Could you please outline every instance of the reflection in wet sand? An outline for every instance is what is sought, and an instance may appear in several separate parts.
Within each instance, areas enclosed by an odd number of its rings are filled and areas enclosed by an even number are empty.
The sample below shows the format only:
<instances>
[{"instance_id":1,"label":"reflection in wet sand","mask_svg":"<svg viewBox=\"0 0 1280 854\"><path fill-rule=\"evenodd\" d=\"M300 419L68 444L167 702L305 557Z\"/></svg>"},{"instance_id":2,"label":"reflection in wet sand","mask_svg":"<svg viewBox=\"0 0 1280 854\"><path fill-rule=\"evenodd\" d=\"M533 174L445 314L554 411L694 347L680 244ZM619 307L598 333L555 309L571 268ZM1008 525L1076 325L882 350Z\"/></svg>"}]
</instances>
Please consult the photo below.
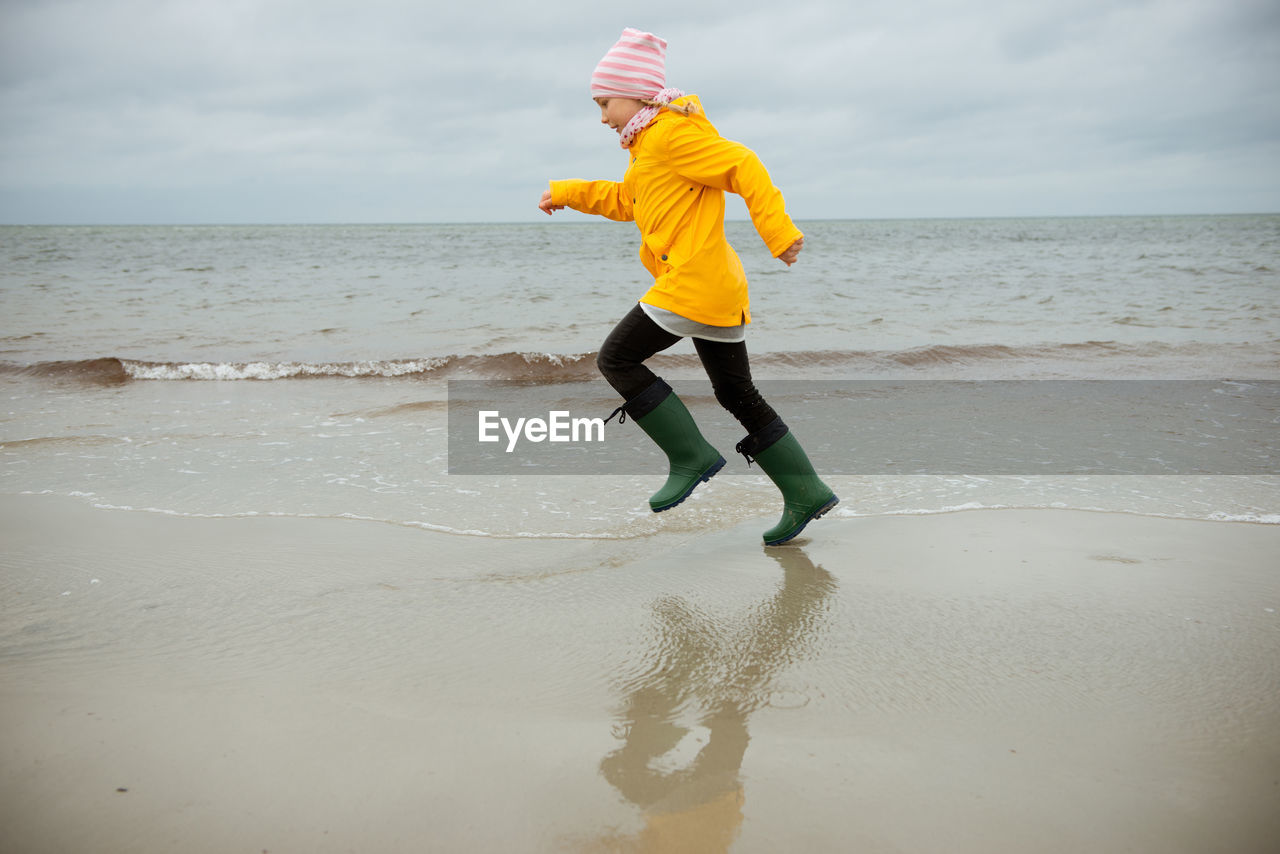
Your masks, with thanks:
<instances>
[{"instance_id":1,"label":"reflection in wet sand","mask_svg":"<svg viewBox=\"0 0 1280 854\"><path fill-rule=\"evenodd\" d=\"M645 825L637 834L605 836L582 849L597 852L727 852L743 821L744 789L739 770L750 739L747 723L751 713L769 702L773 682L783 669L815 647L836 582L828 572L812 563L799 547L766 550L783 568L783 581L777 592L744 615L719 618L700 612L679 598L658 599L653 606L657 636L644 674L621 686L626 699L615 730L625 743L601 761L601 774L620 794L640 809Z\"/></svg>"}]
</instances>

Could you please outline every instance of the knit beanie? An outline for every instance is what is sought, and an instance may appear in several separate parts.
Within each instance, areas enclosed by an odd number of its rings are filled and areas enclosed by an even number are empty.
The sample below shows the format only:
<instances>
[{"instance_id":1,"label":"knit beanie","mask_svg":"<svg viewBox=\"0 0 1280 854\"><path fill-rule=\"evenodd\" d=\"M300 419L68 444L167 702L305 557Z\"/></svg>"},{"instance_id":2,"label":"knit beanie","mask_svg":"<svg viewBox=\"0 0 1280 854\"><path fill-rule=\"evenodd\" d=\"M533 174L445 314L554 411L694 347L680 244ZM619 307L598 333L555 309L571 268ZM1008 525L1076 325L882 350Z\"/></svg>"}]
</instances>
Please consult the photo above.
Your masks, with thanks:
<instances>
[{"instance_id":1,"label":"knit beanie","mask_svg":"<svg viewBox=\"0 0 1280 854\"><path fill-rule=\"evenodd\" d=\"M590 93L593 98L623 98L639 100L651 99L665 88L665 57L667 42L658 36L632 28L626 28L619 39L598 64L591 76Z\"/></svg>"}]
</instances>

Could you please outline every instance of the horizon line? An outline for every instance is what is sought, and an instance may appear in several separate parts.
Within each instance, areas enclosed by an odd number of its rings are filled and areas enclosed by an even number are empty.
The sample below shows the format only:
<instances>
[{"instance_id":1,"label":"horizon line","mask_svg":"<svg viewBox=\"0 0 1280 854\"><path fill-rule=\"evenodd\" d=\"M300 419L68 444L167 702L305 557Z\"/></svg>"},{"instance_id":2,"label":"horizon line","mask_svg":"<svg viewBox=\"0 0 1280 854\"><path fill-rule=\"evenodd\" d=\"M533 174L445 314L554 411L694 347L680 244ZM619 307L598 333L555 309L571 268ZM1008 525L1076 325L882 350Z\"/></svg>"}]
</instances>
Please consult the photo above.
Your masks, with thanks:
<instances>
[{"instance_id":1,"label":"horizon line","mask_svg":"<svg viewBox=\"0 0 1280 854\"><path fill-rule=\"evenodd\" d=\"M0 228L17 228L66 227L72 228L149 227L310 227L479 226L572 225L607 224L597 219L562 219L554 222L534 220L465 220L307 221L256 221L94 222L0 222ZM1280 215L1280 210L1264 211L1153 213L1048 214L1026 214L883 216L826 217L794 218L795 223L852 222L971 221L995 220L1167 218L1267 216ZM752 220L745 218L726 218L725 223L750 224Z\"/></svg>"}]
</instances>

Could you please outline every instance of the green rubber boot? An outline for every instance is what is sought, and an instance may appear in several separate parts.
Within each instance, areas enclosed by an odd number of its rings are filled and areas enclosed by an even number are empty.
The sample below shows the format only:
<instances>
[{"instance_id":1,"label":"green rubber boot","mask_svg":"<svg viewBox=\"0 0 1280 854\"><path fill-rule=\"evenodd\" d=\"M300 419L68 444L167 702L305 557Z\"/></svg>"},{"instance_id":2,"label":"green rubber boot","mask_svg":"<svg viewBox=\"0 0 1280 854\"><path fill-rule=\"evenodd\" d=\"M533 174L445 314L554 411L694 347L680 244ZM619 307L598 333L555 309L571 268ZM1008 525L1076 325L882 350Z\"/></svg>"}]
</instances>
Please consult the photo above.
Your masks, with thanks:
<instances>
[{"instance_id":1,"label":"green rubber boot","mask_svg":"<svg viewBox=\"0 0 1280 854\"><path fill-rule=\"evenodd\" d=\"M784 508L779 522L763 534L764 545L777 545L787 542L799 534L811 520L817 519L836 506L839 499L817 475L799 442L780 419L750 435L737 445L737 449L748 461L757 463L779 489L784 499Z\"/></svg>"},{"instance_id":2,"label":"green rubber boot","mask_svg":"<svg viewBox=\"0 0 1280 854\"><path fill-rule=\"evenodd\" d=\"M701 434L692 416L680 399L663 380L657 379L650 387L621 407L666 454L670 466L668 480L648 501L653 512L661 512L682 503L698 484L709 481L725 464L724 458Z\"/></svg>"}]
</instances>

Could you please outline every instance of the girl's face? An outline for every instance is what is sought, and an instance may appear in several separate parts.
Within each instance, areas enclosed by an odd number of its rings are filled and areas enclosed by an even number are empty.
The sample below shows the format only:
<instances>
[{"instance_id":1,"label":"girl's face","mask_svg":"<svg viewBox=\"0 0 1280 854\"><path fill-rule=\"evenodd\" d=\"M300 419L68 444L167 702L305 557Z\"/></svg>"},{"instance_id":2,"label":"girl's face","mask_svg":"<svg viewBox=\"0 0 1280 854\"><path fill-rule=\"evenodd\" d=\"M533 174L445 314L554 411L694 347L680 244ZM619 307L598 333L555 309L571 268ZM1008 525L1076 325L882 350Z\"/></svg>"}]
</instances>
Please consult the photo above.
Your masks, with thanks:
<instances>
[{"instance_id":1,"label":"girl's face","mask_svg":"<svg viewBox=\"0 0 1280 854\"><path fill-rule=\"evenodd\" d=\"M601 110L601 122L608 125L618 133L644 105L638 100L611 97L594 99Z\"/></svg>"}]
</instances>

